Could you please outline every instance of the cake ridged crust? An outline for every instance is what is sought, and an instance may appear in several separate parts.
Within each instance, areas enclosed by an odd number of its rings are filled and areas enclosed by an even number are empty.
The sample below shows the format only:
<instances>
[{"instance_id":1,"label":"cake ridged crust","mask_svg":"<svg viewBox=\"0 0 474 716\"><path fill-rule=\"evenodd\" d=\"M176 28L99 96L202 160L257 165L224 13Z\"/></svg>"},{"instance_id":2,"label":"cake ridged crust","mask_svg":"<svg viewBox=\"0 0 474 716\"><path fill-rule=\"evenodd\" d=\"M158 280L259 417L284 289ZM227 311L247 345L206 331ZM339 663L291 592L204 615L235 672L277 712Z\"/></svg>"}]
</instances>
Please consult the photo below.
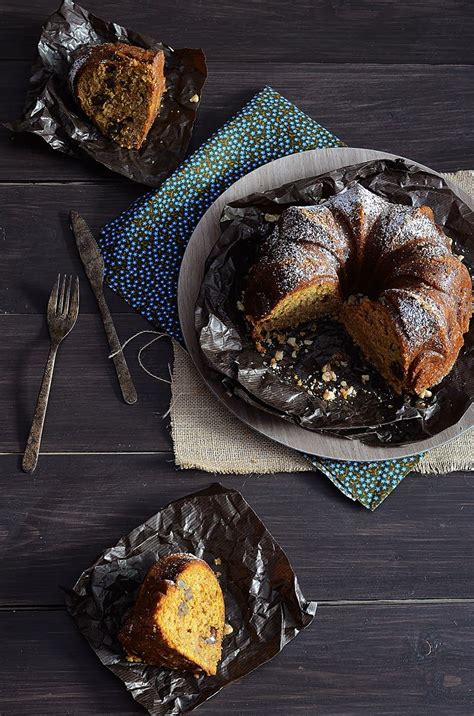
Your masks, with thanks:
<instances>
[{"instance_id":1,"label":"cake ridged crust","mask_svg":"<svg viewBox=\"0 0 474 716\"><path fill-rule=\"evenodd\" d=\"M73 85L76 96L82 109L102 133L124 148L138 149L142 146L157 115L165 88L164 65L164 54L162 50L155 51L121 43L107 43L89 48L87 55L80 58L79 67L73 67L74 74Z\"/></svg>"},{"instance_id":2,"label":"cake ridged crust","mask_svg":"<svg viewBox=\"0 0 474 716\"><path fill-rule=\"evenodd\" d=\"M259 258L249 272L244 297L245 312L258 348L262 350L262 337L268 330L290 328L319 315L330 314L342 322L367 359L386 379L396 392L414 392L419 394L436 384L450 372L464 342L463 335L470 327L472 283L467 268L451 251L450 241L434 221L432 210L425 206L414 208L390 203L356 184L320 205L304 207L291 207L283 212L274 231L264 244Z\"/></svg>"},{"instance_id":3,"label":"cake ridged crust","mask_svg":"<svg viewBox=\"0 0 474 716\"><path fill-rule=\"evenodd\" d=\"M212 569L203 561L191 555L179 553L167 556L150 568L140 589L136 602L129 612L118 636L130 660L174 669L196 671L200 669L210 676L216 673L221 654L225 615L223 595L218 581Z\"/></svg>"}]
</instances>

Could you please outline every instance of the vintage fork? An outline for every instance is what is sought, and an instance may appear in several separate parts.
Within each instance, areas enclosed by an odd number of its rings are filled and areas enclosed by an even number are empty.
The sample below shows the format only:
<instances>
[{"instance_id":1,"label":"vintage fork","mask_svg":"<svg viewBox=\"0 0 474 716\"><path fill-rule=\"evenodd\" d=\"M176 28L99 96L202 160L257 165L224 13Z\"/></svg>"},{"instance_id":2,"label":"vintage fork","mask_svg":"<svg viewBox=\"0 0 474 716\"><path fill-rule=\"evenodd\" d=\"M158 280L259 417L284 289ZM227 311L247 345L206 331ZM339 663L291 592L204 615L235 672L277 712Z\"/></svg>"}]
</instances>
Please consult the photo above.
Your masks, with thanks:
<instances>
[{"instance_id":1,"label":"vintage fork","mask_svg":"<svg viewBox=\"0 0 474 716\"><path fill-rule=\"evenodd\" d=\"M47 311L47 319L51 342L50 349L37 402L29 436L23 458L22 467L25 472L32 473L37 464L48 402L57 352L60 344L73 328L76 322L79 310L79 281L77 276L73 282L72 275L68 277L59 275L53 288L49 299Z\"/></svg>"}]
</instances>

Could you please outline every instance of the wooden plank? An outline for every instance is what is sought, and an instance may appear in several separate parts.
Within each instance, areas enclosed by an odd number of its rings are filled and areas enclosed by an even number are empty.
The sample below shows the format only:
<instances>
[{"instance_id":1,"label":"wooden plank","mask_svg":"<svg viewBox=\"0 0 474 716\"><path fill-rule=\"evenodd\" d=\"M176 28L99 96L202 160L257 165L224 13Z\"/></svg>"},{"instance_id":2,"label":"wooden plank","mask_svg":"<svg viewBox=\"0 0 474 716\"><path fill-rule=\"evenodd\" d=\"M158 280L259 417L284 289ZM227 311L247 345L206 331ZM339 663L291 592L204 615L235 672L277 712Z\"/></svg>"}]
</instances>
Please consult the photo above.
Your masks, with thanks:
<instances>
[{"instance_id":1,"label":"wooden plank","mask_svg":"<svg viewBox=\"0 0 474 716\"><path fill-rule=\"evenodd\" d=\"M404 155L440 171L474 167L474 150L471 140L471 118L474 108L474 92L471 66L359 65L342 64L240 63L233 65L217 62L212 55L209 62L209 73L191 145L191 152L230 117L264 85L270 84L311 116L333 131L350 146L373 148ZM6 129L0 128L0 150L2 154L0 181L123 180L89 161L69 158L51 150L39 138L23 135L12 136ZM0 94L3 98L0 119L6 121L19 115L23 105L29 71L29 62L4 62L0 75Z\"/></svg>"},{"instance_id":2,"label":"wooden plank","mask_svg":"<svg viewBox=\"0 0 474 716\"><path fill-rule=\"evenodd\" d=\"M273 60L297 62L311 61L316 57L321 62L395 62L448 63L472 61L473 13L469 0L420 0L416 3L404 0L394 3L389 0L360 0L356 3L328 2L324 0L299 0L291 4L291 12L285 0L274 0L266 5L256 0L229 0L223 3L218 0L204 0L195 4L182 0L177 0L171 8L154 2L141 2L139 9L125 0L89 0L83 5L104 19L112 20L178 47L187 46L202 46L211 58L230 62L241 61L267 62ZM31 0L23 10L12 0L2 2L3 18L0 33L1 58L32 58L41 26L57 4L42 0Z\"/></svg>"},{"instance_id":3,"label":"wooden plank","mask_svg":"<svg viewBox=\"0 0 474 716\"><path fill-rule=\"evenodd\" d=\"M62 603L63 598L58 586L72 586L82 570L89 566L101 552L172 500L203 488L216 480L240 490L286 551L299 577L305 597L320 600L441 599L474 597L472 578L474 572L472 476L460 474L436 478L421 476L408 477L376 512L372 513L353 503L339 493L329 480L318 473L258 476L213 476L195 471L176 471L171 454L151 455L121 455L43 456L32 479L20 474L18 456L0 456L0 484L1 488L0 523L4 526L0 557L0 605L42 605Z\"/></svg>"},{"instance_id":4,"label":"wooden plank","mask_svg":"<svg viewBox=\"0 0 474 716\"><path fill-rule=\"evenodd\" d=\"M138 393L138 402L130 407L122 401L112 361L108 360L109 349L99 315L81 314L74 329L61 347L58 355L42 444L43 452L168 450L170 445L166 424L162 417L169 407L169 386L150 377L138 366L137 355L138 349L152 339L153 335L142 335L125 351ZM0 316L0 452L23 451L30 427L36 400L49 348L49 341L45 317L41 316L13 316ZM169 380L168 363L171 358L171 351L165 339L162 345L155 344L143 357L144 363L152 372ZM117 314L115 319L118 334L122 342L139 331L154 328L137 314Z\"/></svg>"},{"instance_id":5,"label":"wooden plank","mask_svg":"<svg viewBox=\"0 0 474 716\"><path fill-rule=\"evenodd\" d=\"M82 267L70 226L70 209L76 209L89 221L92 229L97 234L103 224L112 219L143 192L137 184L125 183L112 185L61 185L57 186L29 185L6 186L2 188L2 204L0 212L0 224L5 235L1 236L2 258L0 265L0 308L2 313L44 313L48 297L58 272L78 274L81 282L81 312L97 312L97 306ZM107 296L111 311L131 313L133 309L112 292L108 292Z\"/></svg>"},{"instance_id":6,"label":"wooden plank","mask_svg":"<svg viewBox=\"0 0 474 716\"><path fill-rule=\"evenodd\" d=\"M433 714L437 716L465 716L472 711L472 690L474 686L474 629L472 604L440 604L417 606L381 606L373 605L320 608L313 624L271 661L238 682L232 684L199 709L204 714L265 714L313 714L317 716L339 715L418 716ZM3 649L8 656L3 667L4 685L0 698L1 712L16 716L32 711L36 714L138 714L144 712L127 693L119 680L102 666L65 611L0 613Z\"/></svg>"}]
</instances>

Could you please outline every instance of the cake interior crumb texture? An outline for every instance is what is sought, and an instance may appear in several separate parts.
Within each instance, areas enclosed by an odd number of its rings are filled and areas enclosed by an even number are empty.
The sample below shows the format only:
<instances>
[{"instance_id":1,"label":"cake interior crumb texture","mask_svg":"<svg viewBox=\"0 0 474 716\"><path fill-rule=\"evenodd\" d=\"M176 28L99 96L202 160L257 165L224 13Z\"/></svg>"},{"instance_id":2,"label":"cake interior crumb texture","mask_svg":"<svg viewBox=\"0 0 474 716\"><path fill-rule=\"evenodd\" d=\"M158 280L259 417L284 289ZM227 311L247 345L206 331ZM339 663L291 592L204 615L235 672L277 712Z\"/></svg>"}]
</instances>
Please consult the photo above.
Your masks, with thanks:
<instances>
[{"instance_id":1,"label":"cake interior crumb texture","mask_svg":"<svg viewBox=\"0 0 474 716\"><path fill-rule=\"evenodd\" d=\"M115 44L107 43L91 48L87 59L77 73L75 80L75 92L82 109L102 133L124 148L131 149L138 149L142 146L157 115L165 87L163 51L149 50L121 43Z\"/></svg>"},{"instance_id":2,"label":"cake interior crumb texture","mask_svg":"<svg viewBox=\"0 0 474 716\"><path fill-rule=\"evenodd\" d=\"M224 600L219 582L213 571L205 562L190 555L171 555L149 569L135 604L130 611L120 632L119 637L127 652L128 660L192 671L201 670L210 676L216 673L221 654L225 622Z\"/></svg>"}]
</instances>

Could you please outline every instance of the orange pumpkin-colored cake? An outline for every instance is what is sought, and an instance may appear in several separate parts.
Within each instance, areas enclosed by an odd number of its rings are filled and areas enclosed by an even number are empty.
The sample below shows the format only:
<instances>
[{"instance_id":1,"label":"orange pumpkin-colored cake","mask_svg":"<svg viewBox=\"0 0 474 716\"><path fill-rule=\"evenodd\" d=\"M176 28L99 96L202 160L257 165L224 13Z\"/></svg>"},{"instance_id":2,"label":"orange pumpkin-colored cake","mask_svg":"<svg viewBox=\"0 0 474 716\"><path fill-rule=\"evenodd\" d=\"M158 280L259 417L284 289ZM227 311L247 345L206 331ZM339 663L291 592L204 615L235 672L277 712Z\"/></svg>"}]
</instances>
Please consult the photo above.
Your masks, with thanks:
<instances>
[{"instance_id":1,"label":"orange pumpkin-colored cake","mask_svg":"<svg viewBox=\"0 0 474 716\"><path fill-rule=\"evenodd\" d=\"M106 43L91 48L77 59L72 69L74 90L81 108L102 133L124 148L140 150L159 111L162 96L165 89L164 64L164 53L160 50L156 51L121 43Z\"/></svg>"},{"instance_id":2,"label":"orange pumpkin-colored cake","mask_svg":"<svg viewBox=\"0 0 474 716\"><path fill-rule=\"evenodd\" d=\"M288 208L283 212L275 229L265 243L257 261L250 270L244 296L245 313L258 349L263 350L262 341L267 332L277 329L292 328L303 322L328 314L341 321L366 358L384 377L397 393L412 392L422 395L450 372L463 344L470 320L472 283L467 268L451 249L451 241L435 223L432 210L426 206L415 208L390 203L367 190L358 183L320 205Z\"/></svg>"},{"instance_id":3,"label":"orange pumpkin-colored cake","mask_svg":"<svg viewBox=\"0 0 474 716\"><path fill-rule=\"evenodd\" d=\"M134 605L129 612L119 634L119 639L125 649L129 660L181 670L202 671L209 675L215 675L220 661L225 622L225 608L221 587L212 569L203 561L189 554L180 554L166 556L149 569Z\"/></svg>"}]
</instances>

